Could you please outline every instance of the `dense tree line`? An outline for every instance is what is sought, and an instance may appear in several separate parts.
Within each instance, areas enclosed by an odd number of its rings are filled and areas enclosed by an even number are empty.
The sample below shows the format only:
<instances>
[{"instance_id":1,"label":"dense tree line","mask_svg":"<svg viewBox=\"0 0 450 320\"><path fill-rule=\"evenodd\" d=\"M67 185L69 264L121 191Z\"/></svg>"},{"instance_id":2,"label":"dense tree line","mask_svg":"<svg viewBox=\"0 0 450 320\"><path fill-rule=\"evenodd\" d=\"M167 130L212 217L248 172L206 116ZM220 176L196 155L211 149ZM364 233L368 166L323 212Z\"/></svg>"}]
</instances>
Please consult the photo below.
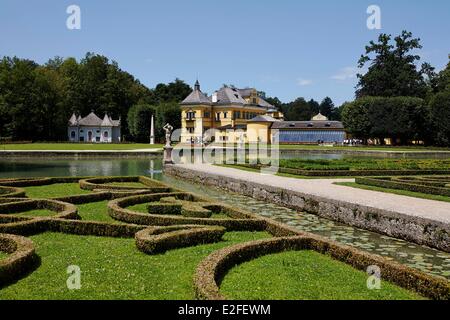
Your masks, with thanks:
<instances>
[{"instance_id":1,"label":"dense tree line","mask_svg":"<svg viewBox=\"0 0 450 320\"><path fill-rule=\"evenodd\" d=\"M126 120L130 109L133 105L146 104L158 106L159 113L165 120L176 123L180 116L178 111L176 118L172 119L175 113L173 103L181 101L190 93L191 88L182 81L177 79L173 82L168 84L159 84L153 89L147 88L131 75L120 69L117 63L103 56L89 53L80 62L73 58L64 59L57 57L42 65L30 60L13 57L3 57L0 61L0 137L8 137L14 140L53 141L63 141L67 139L67 122L70 116L74 112L83 116L94 110L100 117L106 112L114 118L121 118ZM132 138L128 129L127 121L122 121L122 134L127 138Z\"/></svg>"},{"instance_id":2,"label":"dense tree line","mask_svg":"<svg viewBox=\"0 0 450 320\"><path fill-rule=\"evenodd\" d=\"M437 75L429 63L424 63L418 66L420 56L412 53L422 48L420 44L420 39L414 38L410 32L404 31L393 40L391 35L381 34L376 42L372 42L366 47L366 51L359 61L359 67L363 68L368 64L368 70L364 75L358 74L359 81L356 90L356 101L345 103L341 108L341 116L347 130L355 137L364 139L377 138L382 144L386 138L390 138L393 144L408 144L414 141L419 141L432 145L450 146L450 62L444 70Z\"/></svg>"}]
</instances>

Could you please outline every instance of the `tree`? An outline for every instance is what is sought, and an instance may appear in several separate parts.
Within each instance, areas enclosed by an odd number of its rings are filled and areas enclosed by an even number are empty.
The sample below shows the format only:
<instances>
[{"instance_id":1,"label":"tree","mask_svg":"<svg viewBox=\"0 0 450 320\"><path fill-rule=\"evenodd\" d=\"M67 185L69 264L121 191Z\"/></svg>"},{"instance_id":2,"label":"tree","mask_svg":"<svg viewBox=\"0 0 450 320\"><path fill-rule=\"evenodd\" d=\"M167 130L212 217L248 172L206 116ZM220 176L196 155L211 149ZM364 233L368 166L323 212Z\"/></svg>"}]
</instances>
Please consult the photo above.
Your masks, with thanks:
<instances>
[{"instance_id":1,"label":"tree","mask_svg":"<svg viewBox=\"0 0 450 320\"><path fill-rule=\"evenodd\" d=\"M278 97L273 97L275 98L270 97L266 97L264 100L268 102L268 103L272 105L279 110L281 109L282 103L279 99Z\"/></svg>"},{"instance_id":2,"label":"tree","mask_svg":"<svg viewBox=\"0 0 450 320\"><path fill-rule=\"evenodd\" d=\"M432 129L434 142L439 145L444 146L450 147L450 89L436 94L430 101L430 125Z\"/></svg>"},{"instance_id":3,"label":"tree","mask_svg":"<svg viewBox=\"0 0 450 320\"><path fill-rule=\"evenodd\" d=\"M371 122L369 118L368 106L371 98L362 98L352 102L348 102L343 104L341 114L343 123L347 131L351 134L356 138L360 138L365 140L370 138L371 130Z\"/></svg>"},{"instance_id":4,"label":"tree","mask_svg":"<svg viewBox=\"0 0 450 320\"><path fill-rule=\"evenodd\" d=\"M334 104L331 98L327 97L323 99L319 107L321 114L331 119L333 112L335 108Z\"/></svg>"},{"instance_id":5,"label":"tree","mask_svg":"<svg viewBox=\"0 0 450 320\"><path fill-rule=\"evenodd\" d=\"M175 81L168 84L161 83L156 86L154 90L154 94L155 102L160 103L171 102L175 102L179 103L183 100L192 92L192 88L183 81L177 78L176 77Z\"/></svg>"},{"instance_id":6,"label":"tree","mask_svg":"<svg viewBox=\"0 0 450 320\"><path fill-rule=\"evenodd\" d=\"M427 86L425 78L425 74L431 72L429 64L424 64L420 70L417 71L416 62L420 60L420 56L410 53L414 50L423 48L420 44L420 39L412 37L412 33L403 30L402 34L394 38L394 43L392 43L392 36L385 34L380 35L377 42L371 41L359 61L359 69L369 64L368 72L364 75L358 74L358 81L356 93L357 98L368 96L374 96L391 97L400 96L425 97L427 90Z\"/></svg>"},{"instance_id":7,"label":"tree","mask_svg":"<svg viewBox=\"0 0 450 320\"><path fill-rule=\"evenodd\" d=\"M441 92L450 91L450 60L445 69L440 72L437 76L435 80L436 85L435 88L435 93ZM450 53L449 55L449 60L450 58Z\"/></svg>"},{"instance_id":8,"label":"tree","mask_svg":"<svg viewBox=\"0 0 450 320\"><path fill-rule=\"evenodd\" d=\"M319 112L319 103L312 99L308 102L303 98L298 98L294 101L283 105L282 104L281 109L284 115L286 121L309 121L315 115Z\"/></svg>"},{"instance_id":9,"label":"tree","mask_svg":"<svg viewBox=\"0 0 450 320\"><path fill-rule=\"evenodd\" d=\"M155 118L156 114L156 107L148 105L142 104L135 105L129 109L127 117L129 132L135 142L149 142L150 138L151 124L151 120L152 114Z\"/></svg>"},{"instance_id":10,"label":"tree","mask_svg":"<svg viewBox=\"0 0 450 320\"><path fill-rule=\"evenodd\" d=\"M406 144L412 140L425 140L427 135L428 130L427 126L428 120L428 116L427 107L423 99L411 97L364 97L350 103L346 103L343 107L342 114L342 119L344 124L348 131L358 138L378 138L382 144L385 138L390 138L393 144L397 143Z\"/></svg>"}]
</instances>

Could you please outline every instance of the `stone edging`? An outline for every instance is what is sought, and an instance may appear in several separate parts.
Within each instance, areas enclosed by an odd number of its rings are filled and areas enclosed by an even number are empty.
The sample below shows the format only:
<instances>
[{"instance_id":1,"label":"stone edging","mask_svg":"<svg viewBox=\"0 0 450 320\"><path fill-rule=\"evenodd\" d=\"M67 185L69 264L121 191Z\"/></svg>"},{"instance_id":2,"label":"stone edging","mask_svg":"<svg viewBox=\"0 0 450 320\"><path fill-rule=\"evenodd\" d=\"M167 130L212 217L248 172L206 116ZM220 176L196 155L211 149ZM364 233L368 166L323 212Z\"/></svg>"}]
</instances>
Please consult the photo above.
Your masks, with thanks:
<instances>
[{"instance_id":1,"label":"stone edging","mask_svg":"<svg viewBox=\"0 0 450 320\"><path fill-rule=\"evenodd\" d=\"M193 181L200 184L213 186L252 197L256 199L277 204L297 210L312 213L328 219L356 227L417 243L417 244L430 246L446 252L450 252L450 225L445 223L419 217L414 217L391 211L320 197L286 189L282 189L229 177L215 175L170 165L164 168L166 174Z\"/></svg>"}]
</instances>

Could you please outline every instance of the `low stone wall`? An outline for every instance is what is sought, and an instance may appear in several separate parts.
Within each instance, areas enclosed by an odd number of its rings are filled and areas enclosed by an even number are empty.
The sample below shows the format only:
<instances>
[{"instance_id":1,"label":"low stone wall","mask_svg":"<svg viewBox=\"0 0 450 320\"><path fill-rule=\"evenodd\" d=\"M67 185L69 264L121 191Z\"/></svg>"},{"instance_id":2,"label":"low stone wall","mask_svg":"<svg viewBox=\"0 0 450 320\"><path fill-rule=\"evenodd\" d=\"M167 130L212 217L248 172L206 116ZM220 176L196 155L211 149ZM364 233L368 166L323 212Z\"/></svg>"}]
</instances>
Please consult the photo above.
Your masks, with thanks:
<instances>
[{"instance_id":1,"label":"low stone wall","mask_svg":"<svg viewBox=\"0 0 450 320\"><path fill-rule=\"evenodd\" d=\"M42 150L29 150L31 151L25 150L10 151L8 150L0 150L0 157L3 158L58 158L96 158L100 157L109 158L145 157L152 156L157 156L162 155L163 151L162 150L137 151L117 150L119 151L109 150L48 150L50 151Z\"/></svg>"},{"instance_id":2,"label":"low stone wall","mask_svg":"<svg viewBox=\"0 0 450 320\"><path fill-rule=\"evenodd\" d=\"M401 239L436 248L443 251L450 252L450 225L432 220L418 217L409 216L399 213L326 198L293 191L286 189L282 189L238 179L211 174L188 169L174 165L169 165L164 168L165 174L193 181L200 184L213 186L252 197L256 199L277 204L297 210L309 212L334 221Z\"/></svg>"}]
</instances>

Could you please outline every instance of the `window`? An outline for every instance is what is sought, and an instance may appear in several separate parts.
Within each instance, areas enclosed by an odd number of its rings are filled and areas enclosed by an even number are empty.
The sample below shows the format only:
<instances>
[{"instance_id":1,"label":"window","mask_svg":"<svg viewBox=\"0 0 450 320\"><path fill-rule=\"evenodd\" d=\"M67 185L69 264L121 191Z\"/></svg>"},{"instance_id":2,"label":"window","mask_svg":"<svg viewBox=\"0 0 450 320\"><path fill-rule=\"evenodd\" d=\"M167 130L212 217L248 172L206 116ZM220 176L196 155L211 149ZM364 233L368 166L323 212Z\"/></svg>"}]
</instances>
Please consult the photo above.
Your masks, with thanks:
<instances>
[{"instance_id":1,"label":"window","mask_svg":"<svg viewBox=\"0 0 450 320\"><path fill-rule=\"evenodd\" d=\"M223 115L224 119L227 119L228 113L229 112L224 112L224 117Z\"/></svg>"},{"instance_id":2,"label":"window","mask_svg":"<svg viewBox=\"0 0 450 320\"><path fill-rule=\"evenodd\" d=\"M204 117L206 118L210 118L211 116L210 112L209 111L205 111L204 113Z\"/></svg>"},{"instance_id":3,"label":"window","mask_svg":"<svg viewBox=\"0 0 450 320\"><path fill-rule=\"evenodd\" d=\"M194 120L196 116L196 112L194 111L188 111L190 112L186 112L186 119L189 120Z\"/></svg>"},{"instance_id":4,"label":"window","mask_svg":"<svg viewBox=\"0 0 450 320\"><path fill-rule=\"evenodd\" d=\"M75 131L71 131L71 138L74 139L76 135Z\"/></svg>"},{"instance_id":5,"label":"window","mask_svg":"<svg viewBox=\"0 0 450 320\"><path fill-rule=\"evenodd\" d=\"M188 132L188 133L193 134L195 130L195 128L193 127L190 127L186 128Z\"/></svg>"},{"instance_id":6,"label":"window","mask_svg":"<svg viewBox=\"0 0 450 320\"><path fill-rule=\"evenodd\" d=\"M215 121L220 121L220 112L217 112L216 114Z\"/></svg>"},{"instance_id":7,"label":"window","mask_svg":"<svg viewBox=\"0 0 450 320\"><path fill-rule=\"evenodd\" d=\"M96 138L96 142L100 142L100 137L97 136Z\"/></svg>"},{"instance_id":8,"label":"window","mask_svg":"<svg viewBox=\"0 0 450 320\"><path fill-rule=\"evenodd\" d=\"M103 133L104 138L108 138L109 133L107 132L109 131L104 131L104 135Z\"/></svg>"}]
</instances>

